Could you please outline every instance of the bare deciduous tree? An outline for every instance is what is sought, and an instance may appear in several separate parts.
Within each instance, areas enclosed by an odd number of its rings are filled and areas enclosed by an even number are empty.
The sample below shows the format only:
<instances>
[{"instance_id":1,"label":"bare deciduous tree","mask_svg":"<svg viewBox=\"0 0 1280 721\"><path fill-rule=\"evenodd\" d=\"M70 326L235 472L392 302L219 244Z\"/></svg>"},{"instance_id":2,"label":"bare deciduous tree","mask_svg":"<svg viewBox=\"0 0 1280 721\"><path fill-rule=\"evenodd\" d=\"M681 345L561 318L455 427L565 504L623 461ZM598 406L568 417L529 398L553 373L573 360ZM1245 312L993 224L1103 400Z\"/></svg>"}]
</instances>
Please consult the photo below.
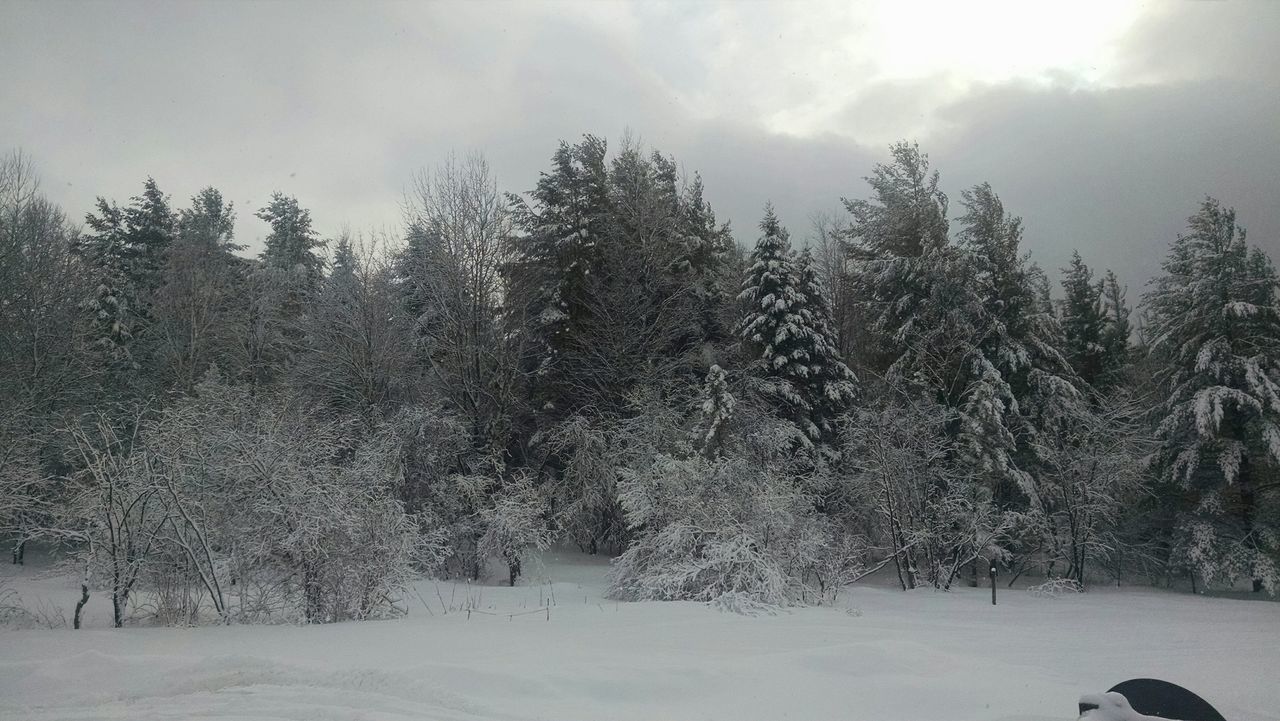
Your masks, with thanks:
<instances>
[{"instance_id":1,"label":"bare deciduous tree","mask_svg":"<svg viewBox=\"0 0 1280 721\"><path fill-rule=\"evenodd\" d=\"M421 301L417 326L422 355L428 360L440 390L454 408L470 425L474 444L502 443L516 401L517 373L513 334L504 331L504 321L518 320L505 305L505 290L501 272L511 259L512 219L505 199L498 189L487 161L477 153L462 159L451 157L435 170L419 172L405 204L411 243L403 255L402 272L412 294Z\"/></svg>"}]
</instances>

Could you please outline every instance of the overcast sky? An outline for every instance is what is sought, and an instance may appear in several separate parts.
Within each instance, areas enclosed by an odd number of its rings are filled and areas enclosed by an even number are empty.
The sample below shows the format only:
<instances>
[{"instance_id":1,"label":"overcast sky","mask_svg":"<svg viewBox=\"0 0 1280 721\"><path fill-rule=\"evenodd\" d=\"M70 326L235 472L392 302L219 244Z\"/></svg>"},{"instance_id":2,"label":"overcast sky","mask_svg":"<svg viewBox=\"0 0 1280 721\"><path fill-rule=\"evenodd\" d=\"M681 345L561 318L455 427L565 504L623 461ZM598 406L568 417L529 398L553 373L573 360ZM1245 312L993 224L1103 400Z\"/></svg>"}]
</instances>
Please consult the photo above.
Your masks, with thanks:
<instances>
[{"instance_id":1,"label":"overcast sky","mask_svg":"<svg viewBox=\"0 0 1280 721\"><path fill-rule=\"evenodd\" d=\"M276 189L298 196L323 234L398 225L400 198L415 169L434 166L450 151L483 150L506 190L530 190L558 142L594 132L616 143L626 129L704 176L709 199L741 243L753 242L761 207L770 199L797 239L806 237L814 212L841 210L840 197L865 197L865 177L895 139L915 139L930 156L950 196L986 179L1025 222L1027 248L1055 277L1074 246L1096 267L1113 267L1137 296L1183 222L1206 193L1235 206L1253 241L1280 260L1280 2L1140 3L1126 0L1041 2L546 3L69 3L0 1L0 149L21 148L37 162L47 193L80 219L98 194L125 201L149 174L182 206L199 188L214 185L237 204L239 240L259 249L266 226L251 215Z\"/></svg>"}]
</instances>

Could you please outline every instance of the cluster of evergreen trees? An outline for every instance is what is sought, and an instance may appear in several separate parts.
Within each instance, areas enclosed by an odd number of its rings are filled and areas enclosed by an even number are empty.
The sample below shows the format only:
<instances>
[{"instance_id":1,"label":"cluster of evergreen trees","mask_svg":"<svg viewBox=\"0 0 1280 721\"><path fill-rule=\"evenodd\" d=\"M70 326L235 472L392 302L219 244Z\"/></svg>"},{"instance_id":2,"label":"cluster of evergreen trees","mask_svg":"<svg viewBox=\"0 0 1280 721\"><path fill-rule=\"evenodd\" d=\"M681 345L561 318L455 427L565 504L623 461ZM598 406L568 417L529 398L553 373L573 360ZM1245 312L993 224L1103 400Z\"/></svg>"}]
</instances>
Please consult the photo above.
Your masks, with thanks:
<instances>
[{"instance_id":1,"label":"cluster of evergreen trees","mask_svg":"<svg viewBox=\"0 0 1280 721\"><path fill-rule=\"evenodd\" d=\"M843 201L848 215L819 229L812 246L797 250L769 207L752 250L742 250L674 159L627 142L611 156L603 138L560 145L532 192L501 194L482 157L455 158L415 179L402 237L320 238L299 201L277 193L256 215L272 227L259 257L247 258L233 236L235 209L210 187L177 209L151 178L124 207L101 198L80 227L40 195L29 162L11 155L0 173L0 525L13 538L15 562L28 538L46 537L77 550L92 542L92 518L67 518L65 510L108 479L101 458L153 453L148 441L241 413L278 419L235 426L324 442L309 455L339 470L377 447L396 462L361 466L380 502L392 502L431 547L413 562L439 573L480 575L488 558L502 558L514 584L525 551L562 538L592 552L622 554L613 580L619 597L731 599L777 603L816 598L865 570L892 563L903 583L949 586L979 559L1078 581L1131 578L1277 587L1280 550L1280 332L1274 267L1237 226L1233 211L1207 199L1175 240L1136 317L1115 274L1096 276L1077 252L1062 273L1060 293L1022 247L1023 226L987 183L962 191L958 218L923 152L903 142L871 173L865 196ZM205 537L211 558L235 535L211 515L216 504L207 484L174 493L153 535L163 541ZM150 492L171 481L147 462ZM197 402L232 393L246 408Z\"/></svg>"}]
</instances>

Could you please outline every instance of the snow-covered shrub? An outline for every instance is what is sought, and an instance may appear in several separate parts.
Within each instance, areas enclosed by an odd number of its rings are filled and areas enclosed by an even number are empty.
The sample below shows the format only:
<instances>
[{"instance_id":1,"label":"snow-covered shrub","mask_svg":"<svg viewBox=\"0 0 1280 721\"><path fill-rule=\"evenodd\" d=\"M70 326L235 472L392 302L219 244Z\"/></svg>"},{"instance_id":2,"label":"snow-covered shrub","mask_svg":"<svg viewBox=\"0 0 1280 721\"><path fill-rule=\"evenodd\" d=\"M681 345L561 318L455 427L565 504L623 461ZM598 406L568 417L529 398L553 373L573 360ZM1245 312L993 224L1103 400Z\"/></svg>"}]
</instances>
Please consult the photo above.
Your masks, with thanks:
<instances>
[{"instance_id":1,"label":"snow-covered shrub","mask_svg":"<svg viewBox=\"0 0 1280 721\"><path fill-rule=\"evenodd\" d=\"M8 578L0 576L0 626L7 625L24 616L25 612L21 605L20 599L17 593L11 586Z\"/></svg>"},{"instance_id":2,"label":"snow-covered shrub","mask_svg":"<svg viewBox=\"0 0 1280 721\"><path fill-rule=\"evenodd\" d=\"M741 457L710 460L694 454L682 458L660 453L649 466L623 470L621 501L635 535L632 545L613 564L610 595L626 600L687 600L712 601L731 594L739 606L745 598L755 603L778 606L819 601L821 596L816 573L834 550L835 528L814 510L813 498L799 490L792 479L776 467L760 467Z\"/></svg>"},{"instance_id":3,"label":"snow-covered shrub","mask_svg":"<svg viewBox=\"0 0 1280 721\"><path fill-rule=\"evenodd\" d=\"M1078 594L1084 592L1084 587L1082 583L1074 579L1068 578L1051 578L1042 583L1028 588L1028 593L1034 597L1055 599L1067 594Z\"/></svg>"},{"instance_id":4,"label":"snow-covered shrub","mask_svg":"<svg viewBox=\"0 0 1280 721\"><path fill-rule=\"evenodd\" d=\"M904 395L877 408L866 408L849 418L845 428L843 449L851 474L844 501L847 514L870 510L872 524L887 547L904 590L924 583L947 590L962 567L982 556L992 560L1005 556L1003 545L1019 516L994 505L990 490L975 478L971 465L960 459L956 443L945 431L954 417L936 403L910 399Z\"/></svg>"},{"instance_id":5,"label":"snow-covered shrub","mask_svg":"<svg viewBox=\"0 0 1280 721\"><path fill-rule=\"evenodd\" d=\"M130 454L115 462L137 472L129 476L151 500L137 506L152 509L154 526L130 525L131 529L148 528L147 557L137 564L149 563L161 606L154 610L192 616L184 594L189 583L198 586L215 616L223 620L258 621L296 618L315 623L380 615L396 611L395 597L422 564L440 556L438 535L424 534L396 496L403 479L396 434L385 423L370 430L330 418L288 398L250 397L247 388L226 385L212 375L197 386L197 395L181 400L141 426L140 438Z\"/></svg>"},{"instance_id":6,"label":"snow-covered shrub","mask_svg":"<svg viewBox=\"0 0 1280 721\"><path fill-rule=\"evenodd\" d=\"M657 398L636 398L637 416L617 425L615 463L619 477L619 497L633 540L628 548L615 562L610 589L615 598L712 601L720 607L752 613L766 607L827 601L860 569L861 545L837 526L832 517L816 512L817 489L825 486L824 471L811 455L796 452L804 446L802 431L789 421L777 418L759 396L738 388L744 399L734 399L725 375L714 368L693 406L699 410L692 419Z\"/></svg>"},{"instance_id":7,"label":"snow-covered shrub","mask_svg":"<svg viewBox=\"0 0 1280 721\"><path fill-rule=\"evenodd\" d=\"M82 571L82 597L75 610L74 625L79 628L81 610L88 599L90 588L105 586L109 591L113 609L113 623L118 627L123 624L131 598L153 556L157 540L169 520L157 488L155 468L146 454L138 449L136 434L126 429L140 427L140 415L131 415L125 424L102 413L93 413L83 418L69 430L74 446L73 462L77 470L65 479L62 498L49 526L40 532L47 539L70 544L72 563Z\"/></svg>"},{"instance_id":8,"label":"snow-covered shrub","mask_svg":"<svg viewBox=\"0 0 1280 721\"><path fill-rule=\"evenodd\" d=\"M484 532L481 515L505 470L500 458L478 454L473 447L466 426L450 413L427 407L418 406L405 409L388 423L398 443L392 455L398 458L403 470L399 493L407 509L419 522L423 534L433 537L440 553L423 570L449 577L479 578L483 569L484 558L478 545Z\"/></svg>"},{"instance_id":9,"label":"snow-covered shrub","mask_svg":"<svg viewBox=\"0 0 1280 721\"><path fill-rule=\"evenodd\" d=\"M195 567L182 551L162 544L148 561L142 581L144 586L149 592L145 601L135 608L151 616L154 622L163 625L195 625L199 623L204 593Z\"/></svg>"},{"instance_id":10,"label":"snow-covered shrub","mask_svg":"<svg viewBox=\"0 0 1280 721\"><path fill-rule=\"evenodd\" d=\"M37 463L34 439L24 430L25 420L16 410L9 408L0 408L0 538L12 539L13 545L12 552L14 563L20 562L28 526L32 526L41 507L43 478Z\"/></svg>"},{"instance_id":11,"label":"snow-covered shrub","mask_svg":"<svg viewBox=\"0 0 1280 721\"><path fill-rule=\"evenodd\" d=\"M576 415L560 423L547 434L542 444L543 451L560 467L547 479L546 489L552 505L555 523L560 534L588 553L621 549L625 545L627 527L619 501L617 465L620 455L626 451L621 447L623 433L616 423L607 419Z\"/></svg>"},{"instance_id":12,"label":"snow-covered shrub","mask_svg":"<svg viewBox=\"0 0 1280 721\"><path fill-rule=\"evenodd\" d=\"M1136 405L1117 390L1091 407L1077 406L1064 409L1054 433L1041 435L1036 446L1042 461L1029 518L1044 552L1047 575L1061 574L1082 584L1087 582L1087 570L1111 566L1127 550L1122 525L1123 512L1144 494L1151 481L1143 460L1151 450L1151 440Z\"/></svg>"},{"instance_id":13,"label":"snow-covered shrub","mask_svg":"<svg viewBox=\"0 0 1280 721\"><path fill-rule=\"evenodd\" d=\"M1174 536L1175 550L1171 560L1174 565L1190 569L1206 585L1215 584L1228 587L1239 579L1251 579L1257 586L1273 593L1280 588L1280 567L1274 557L1280 552L1280 534L1274 529L1280 526L1280 515L1272 507L1268 524L1245 531L1241 523L1211 522L1205 518L1221 515L1222 500L1216 493L1208 492L1201 498L1200 517L1183 520ZM1251 539L1256 547L1232 541L1241 536Z\"/></svg>"},{"instance_id":14,"label":"snow-covered shrub","mask_svg":"<svg viewBox=\"0 0 1280 721\"><path fill-rule=\"evenodd\" d=\"M510 585L514 586L529 552L545 550L550 544L552 538L544 517L545 501L526 474L519 474L498 491L489 507L482 510L481 519L484 532L480 539L479 548L482 557L498 557L507 565Z\"/></svg>"}]
</instances>

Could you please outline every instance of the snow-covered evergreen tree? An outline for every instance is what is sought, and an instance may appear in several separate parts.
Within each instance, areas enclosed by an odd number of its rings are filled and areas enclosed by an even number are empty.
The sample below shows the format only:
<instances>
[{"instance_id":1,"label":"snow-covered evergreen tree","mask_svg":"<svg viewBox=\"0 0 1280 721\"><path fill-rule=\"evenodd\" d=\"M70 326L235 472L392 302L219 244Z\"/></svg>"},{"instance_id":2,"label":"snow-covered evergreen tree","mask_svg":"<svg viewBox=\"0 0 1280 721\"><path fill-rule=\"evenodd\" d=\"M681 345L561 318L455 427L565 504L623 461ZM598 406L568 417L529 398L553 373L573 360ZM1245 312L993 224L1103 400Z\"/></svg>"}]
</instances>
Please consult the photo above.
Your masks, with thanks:
<instances>
[{"instance_id":1,"label":"snow-covered evergreen tree","mask_svg":"<svg viewBox=\"0 0 1280 721\"><path fill-rule=\"evenodd\" d=\"M969 254L974 271L973 282L984 311L983 333L974 340L986 366L978 378L977 393L970 397L981 402L967 402L964 416L975 417L993 409L983 395L1004 401L1003 418L993 414L985 420L986 433L969 437L967 443L998 478L1017 481L1026 497L1035 500L1036 439L1042 432L1054 432L1053 426L1064 411L1081 400L1073 370L1062 352L1062 334L1044 291L1046 281L1042 273L1021 250L1021 219L1008 214L989 184L984 183L962 193L966 214L961 218L960 247ZM1006 493L996 497L1003 502L1010 500ZM1001 431L992 432L996 426L1004 426Z\"/></svg>"},{"instance_id":2,"label":"snow-covered evergreen tree","mask_svg":"<svg viewBox=\"0 0 1280 721\"><path fill-rule=\"evenodd\" d=\"M609 199L606 163L607 144L602 138L588 135L577 146L562 142L552 158L553 169L543 173L528 202L513 196L512 201L515 223L524 233L518 244L517 256L508 270L512 283L512 300L527 317L533 348L528 362L536 377L534 392L540 405L547 410L571 408L572 379L565 378L559 362L575 333L574 325L584 314L586 278L598 270L598 249L607 231Z\"/></svg>"},{"instance_id":3,"label":"snow-covered evergreen tree","mask_svg":"<svg viewBox=\"0 0 1280 721\"><path fill-rule=\"evenodd\" d=\"M768 206L760 225L762 233L751 256L750 264L738 298L745 308L736 331L751 360L751 370L761 381L760 387L765 395L777 403L783 416L794 422L809 439L817 440L821 430L813 421L811 399L802 393L801 386L810 376L812 345L808 336L813 332L803 314L807 301L800 288L800 276L786 230L780 225L772 207Z\"/></svg>"},{"instance_id":4,"label":"snow-covered evergreen tree","mask_svg":"<svg viewBox=\"0 0 1280 721\"><path fill-rule=\"evenodd\" d=\"M231 325L245 304L242 271L247 263L234 253L244 247L234 242L235 215L231 204L215 188L205 188L192 198L192 207L179 211L176 235L166 254L162 281L153 299L153 339L156 350L157 372L166 387L190 391L214 362L225 371L237 369L237 344Z\"/></svg>"},{"instance_id":5,"label":"snow-covered evergreen tree","mask_svg":"<svg viewBox=\"0 0 1280 721\"><path fill-rule=\"evenodd\" d=\"M335 290L352 287L356 281L358 263L349 237L343 236L338 240L330 266L330 271L325 280L325 285Z\"/></svg>"},{"instance_id":6,"label":"snow-covered evergreen tree","mask_svg":"<svg viewBox=\"0 0 1280 721\"><path fill-rule=\"evenodd\" d=\"M706 458L714 458L720 453L725 441L729 423L733 416L736 402L729 389L726 374L718 365L713 365L709 370L703 388L699 422L695 429L694 445Z\"/></svg>"},{"instance_id":7,"label":"snow-covered evergreen tree","mask_svg":"<svg viewBox=\"0 0 1280 721\"><path fill-rule=\"evenodd\" d=\"M93 342L106 359L107 371L117 374L113 383L124 383L123 371L137 370L146 360L147 351L138 342L151 320L154 295L163 283L163 268L177 225L177 219L153 178L147 178L142 195L133 197L130 204L123 208L100 197L96 201L98 215L88 214L85 222L94 232L81 240L80 249L91 267L95 277L94 290L84 305L89 314Z\"/></svg>"},{"instance_id":8,"label":"snow-covered evergreen tree","mask_svg":"<svg viewBox=\"0 0 1280 721\"><path fill-rule=\"evenodd\" d=\"M113 203L97 198L98 215L89 214L85 220L94 233L82 237L78 250L86 257L94 278L91 295L85 300L84 307L89 315L90 337L93 344L111 365L120 368L136 368L132 348L135 331L140 323L138 290L131 277L129 242L123 211Z\"/></svg>"},{"instance_id":9,"label":"snow-covered evergreen tree","mask_svg":"<svg viewBox=\"0 0 1280 721\"><path fill-rule=\"evenodd\" d=\"M695 174L693 181L676 197L677 213L676 234L681 251L672 267L675 277L682 280L692 288L695 306L694 316L700 341L714 344L726 341L732 328L725 322L722 311L730 306L734 294L733 279L728 277L728 259L734 248L728 222L719 224L709 203L705 200L702 178Z\"/></svg>"},{"instance_id":10,"label":"snow-covered evergreen tree","mask_svg":"<svg viewBox=\"0 0 1280 721\"><path fill-rule=\"evenodd\" d=\"M842 200L851 217L846 250L852 294L862 315L870 320L867 339L876 347L865 351L866 362L877 373L885 372L902 354L914 329L913 321L921 310L916 307L936 291L929 287L946 259L938 255L948 246L947 196L939 188L939 173L930 171L928 158L917 145L902 142L891 145L892 163L877 165L866 179L872 189L871 199Z\"/></svg>"},{"instance_id":11,"label":"snow-covered evergreen tree","mask_svg":"<svg viewBox=\"0 0 1280 721\"><path fill-rule=\"evenodd\" d=\"M1190 502L1181 515L1177 550L1182 561L1205 580L1229 581L1242 577L1255 579L1255 588L1280 589L1280 529L1276 524L1275 468L1280 461L1280 315L1277 310L1277 275L1271 262L1259 248L1250 248L1232 210L1210 197L1189 220L1187 232L1177 237L1145 300L1150 311L1151 351L1158 359L1158 382L1166 400L1159 407L1158 437L1162 445L1156 459L1164 481L1188 494Z\"/></svg>"},{"instance_id":12,"label":"snow-covered evergreen tree","mask_svg":"<svg viewBox=\"0 0 1280 721\"><path fill-rule=\"evenodd\" d=\"M1060 305L1060 318L1064 336L1064 353L1078 376L1087 386L1103 392L1123 382L1129 362L1130 311L1125 298L1126 292L1111 269L1095 282L1092 271L1084 262L1077 251L1073 251L1071 263L1063 272L1062 286L1065 296Z\"/></svg>"},{"instance_id":13,"label":"snow-covered evergreen tree","mask_svg":"<svg viewBox=\"0 0 1280 721\"><path fill-rule=\"evenodd\" d=\"M1105 323L1101 301L1101 286L1094 282L1092 270L1085 264L1078 251L1073 251L1070 265L1062 271L1064 276L1062 282L1064 297L1061 308L1061 320L1065 341L1064 352L1081 379L1092 386L1098 383L1103 371L1104 357L1106 350L1102 344Z\"/></svg>"},{"instance_id":14,"label":"snow-covered evergreen tree","mask_svg":"<svg viewBox=\"0 0 1280 721\"><path fill-rule=\"evenodd\" d=\"M159 189L154 179L149 176L144 183L143 195L133 197L131 205L124 210L126 224L128 228L133 273L139 285L148 296L162 284L166 253L174 240L178 218L172 210L168 199Z\"/></svg>"},{"instance_id":15,"label":"snow-covered evergreen tree","mask_svg":"<svg viewBox=\"0 0 1280 721\"><path fill-rule=\"evenodd\" d=\"M295 198L277 192L272 195L271 202L257 212L256 216L270 224L271 231L265 240L265 248L261 255L262 262L268 267L295 274L302 290L309 291L316 287L323 274L324 261L318 252L325 244L313 230L310 211L301 207Z\"/></svg>"},{"instance_id":16,"label":"snow-covered evergreen tree","mask_svg":"<svg viewBox=\"0 0 1280 721\"><path fill-rule=\"evenodd\" d=\"M856 378L841 357L838 338L832 315L829 294L822 281L811 251L807 247L798 257L799 290L806 300L800 314L807 324L807 331L803 336L809 348L809 373L799 384L800 394L806 398L811 408L811 420L818 430L820 438L831 440L835 432L835 420L851 406L856 394Z\"/></svg>"},{"instance_id":17,"label":"snow-covered evergreen tree","mask_svg":"<svg viewBox=\"0 0 1280 721\"><path fill-rule=\"evenodd\" d=\"M1131 311L1126 302L1126 288L1122 286L1114 273L1109 269L1100 282L1101 292L1103 329L1100 338L1100 342L1103 348L1102 385L1111 386L1122 384L1126 381L1132 358L1130 347L1130 338L1132 331L1130 320Z\"/></svg>"}]
</instances>

